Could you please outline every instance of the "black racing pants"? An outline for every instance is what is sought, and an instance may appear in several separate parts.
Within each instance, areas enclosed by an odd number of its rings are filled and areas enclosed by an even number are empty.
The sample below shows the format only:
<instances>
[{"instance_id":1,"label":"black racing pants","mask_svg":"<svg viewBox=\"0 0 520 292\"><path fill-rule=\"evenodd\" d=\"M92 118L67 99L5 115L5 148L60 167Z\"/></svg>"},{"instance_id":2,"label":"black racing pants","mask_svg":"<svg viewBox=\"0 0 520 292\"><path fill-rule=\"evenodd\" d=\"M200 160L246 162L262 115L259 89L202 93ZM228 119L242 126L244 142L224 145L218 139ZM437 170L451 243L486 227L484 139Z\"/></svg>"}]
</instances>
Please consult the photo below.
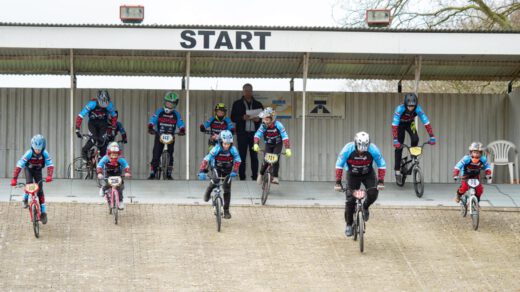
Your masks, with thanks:
<instances>
[{"instance_id":1,"label":"black racing pants","mask_svg":"<svg viewBox=\"0 0 520 292\"><path fill-rule=\"evenodd\" d=\"M258 171L258 157L256 152L252 151L252 148L254 144L254 136L255 132L244 132L246 133L237 134L238 150L242 161L239 167L239 176L240 180L246 180L246 157L248 149L250 153L252 175L252 179L255 180L257 179Z\"/></svg>"},{"instance_id":2,"label":"black racing pants","mask_svg":"<svg viewBox=\"0 0 520 292\"><path fill-rule=\"evenodd\" d=\"M398 135L397 139L401 145L402 143L403 145L405 138L405 131L409 133L411 141L410 146L413 147L417 146L419 142L419 138L415 127L415 123L411 122L413 123L403 123L398 126ZM399 149L395 149L395 159L394 170L400 170L400 165L402 157L402 153L403 149L401 148Z\"/></svg>"},{"instance_id":3,"label":"black racing pants","mask_svg":"<svg viewBox=\"0 0 520 292\"><path fill-rule=\"evenodd\" d=\"M223 181L223 187L222 185L223 190L224 206L224 210L229 210L230 205L231 191L231 179L230 179ZM208 194L212 194L211 193L218 183L218 180L212 178L209 185L206 190L207 195ZM225 170L217 169L217 173L219 177L224 177L230 174L232 170ZM213 175L213 171L214 170L210 169L210 177L214 176Z\"/></svg>"},{"instance_id":4,"label":"black racing pants","mask_svg":"<svg viewBox=\"0 0 520 292\"><path fill-rule=\"evenodd\" d=\"M282 151L283 143L278 143L280 144L265 144L265 153L272 153L280 155L281 151ZM273 175L274 177L278 177L279 172L280 160L279 158L278 161L272 166L273 168ZM264 161L260 171L261 176L262 174L263 176L267 168L268 164Z\"/></svg>"},{"instance_id":5,"label":"black racing pants","mask_svg":"<svg viewBox=\"0 0 520 292\"><path fill-rule=\"evenodd\" d=\"M100 152L100 158L106 154L107 144L107 140L106 142L104 136L107 132L108 125L106 120L100 119L91 119L88 123L89 132L91 133L93 137L96 141L97 145L101 145L99 150ZM82 157L86 160L89 150L95 145L93 140L89 139L82 149Z\"/></svg>"},{"instance_id":6,"label":"black racing pants","mask_svg":"<svg viewBox=\"0 0 520 292\"><path fill-rule=\"evenodd\" d=\"M153 152L153 157L151 163L151 169L155 172L159 166L160 162L160 158L163 151L164 145L160 140L160 134L156 133L154 141ZM167 150L170 155L170 159L168 163L167 175L170 176L172 171L173 165L173 157L175 141L167 146Z\"/></svg>"},{"instance_id":7,"label":"black racing pants","mask_svg":"<svg viewBox=\"0 0 520 292\"><path fill-rule=\"evenodd\" d=\"M40 205L45 203L45 199L43 189L42 173L42 169L40 168L25 168L25 172L26 182L27 184L32 183L39 183L39 190L37 194L39 201Z\"/></svg>"},{"instance_id":8,"label":"black racing pants","mask_svg":"<svg viewBox=\"0 0 520 292\"><path fill-rule=\"evenodd\" d=\"M364 203L364 208L366 209L377 200L378 196L377 183L376 177L373 171L365 175L353 175L349 174L347 175L348 185L346 192L346 200L345 213L344 215L347 225L352 225L355 208L356 198L352 194L354 190L360 189L362 183L367 191L367 196Z\"/></svg>"}]
</instances>

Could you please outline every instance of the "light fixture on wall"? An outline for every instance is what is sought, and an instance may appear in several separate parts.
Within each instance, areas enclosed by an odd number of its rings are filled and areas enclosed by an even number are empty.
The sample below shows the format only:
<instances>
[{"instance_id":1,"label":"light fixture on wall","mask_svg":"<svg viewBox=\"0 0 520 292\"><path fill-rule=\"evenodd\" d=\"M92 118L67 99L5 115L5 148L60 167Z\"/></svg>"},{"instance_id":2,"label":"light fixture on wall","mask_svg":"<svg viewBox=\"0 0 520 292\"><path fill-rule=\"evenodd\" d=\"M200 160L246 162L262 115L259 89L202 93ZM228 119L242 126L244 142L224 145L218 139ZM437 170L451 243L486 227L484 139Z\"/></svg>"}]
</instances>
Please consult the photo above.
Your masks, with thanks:
<instances>
[{"instance_id":1,"label":"light fixture on wall","mask_svg":"<svg viewBox=\"0 0 520 292\"><path fill-rule=\"evenodd\" d=\"M397 90L398 93L401 93L402 92L402 88L401 79L398 83Z\"/></svg>"}]
</instances>

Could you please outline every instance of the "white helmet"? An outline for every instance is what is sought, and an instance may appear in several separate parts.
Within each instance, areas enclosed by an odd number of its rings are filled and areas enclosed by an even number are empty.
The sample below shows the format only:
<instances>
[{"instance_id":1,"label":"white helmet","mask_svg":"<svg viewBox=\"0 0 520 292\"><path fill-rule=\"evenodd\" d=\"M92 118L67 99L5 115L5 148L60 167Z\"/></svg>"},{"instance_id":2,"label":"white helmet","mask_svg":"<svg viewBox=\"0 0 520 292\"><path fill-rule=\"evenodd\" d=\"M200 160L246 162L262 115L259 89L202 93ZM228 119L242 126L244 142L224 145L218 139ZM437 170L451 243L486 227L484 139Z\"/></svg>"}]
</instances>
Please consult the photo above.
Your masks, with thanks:
<instances>
[{"instance_id":1,"label":"white helmet","mask_svg":"<svg viewBox=\"0 0 520 292\"><path fill-rule=\"evenodd\" d=\"M268 107L264 109L258 116L261 118L271 117L273 122L276 118L276 112L270 107Z\"/></svg>"},{"instance_id":2,"label":"white helmet","mask_svg":"<svg viewBox=\"0 0 520 292\"><path fill-rule=\"evenodd\" d=\"M359 132L355 135L354 139L355 145L357 150L361 152L366 152L368 149L370 143L369 134L365 132Z\"/></svg>"},{"instance_id":3,"label":"white helmet","mask_svg":"<svg viewBox=\"0 0 520 292\"><path fill-rule=\"evenodd\" d=\"M120 154L120 150L119 146L117 142L111 142L108 146L107 148L107 152L110 156L111 153L116 153Z\"/></svg>"}]
</instances>

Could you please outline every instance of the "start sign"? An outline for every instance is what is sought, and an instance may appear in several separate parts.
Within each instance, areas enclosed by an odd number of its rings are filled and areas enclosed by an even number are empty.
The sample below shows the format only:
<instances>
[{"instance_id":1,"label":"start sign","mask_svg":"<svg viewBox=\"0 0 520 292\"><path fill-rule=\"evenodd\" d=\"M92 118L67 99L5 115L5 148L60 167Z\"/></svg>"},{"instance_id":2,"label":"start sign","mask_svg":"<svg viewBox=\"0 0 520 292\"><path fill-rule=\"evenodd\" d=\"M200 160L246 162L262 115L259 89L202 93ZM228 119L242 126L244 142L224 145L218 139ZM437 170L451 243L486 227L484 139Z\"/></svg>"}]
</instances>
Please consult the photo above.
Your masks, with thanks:
<instances>
[{"instance_id":1,"label":"start sign","mask_svg":"<svg viewBox=\"0 0 520 292\"><path fill-rule=\"evenodd\" d=\"M185 30L181 32L181 40L180 45L186 49L207 49L240 50L265 50L266 46L267 38L271 36L271 32L232 31L198 30Z\"/></svg>"}]
</instances>

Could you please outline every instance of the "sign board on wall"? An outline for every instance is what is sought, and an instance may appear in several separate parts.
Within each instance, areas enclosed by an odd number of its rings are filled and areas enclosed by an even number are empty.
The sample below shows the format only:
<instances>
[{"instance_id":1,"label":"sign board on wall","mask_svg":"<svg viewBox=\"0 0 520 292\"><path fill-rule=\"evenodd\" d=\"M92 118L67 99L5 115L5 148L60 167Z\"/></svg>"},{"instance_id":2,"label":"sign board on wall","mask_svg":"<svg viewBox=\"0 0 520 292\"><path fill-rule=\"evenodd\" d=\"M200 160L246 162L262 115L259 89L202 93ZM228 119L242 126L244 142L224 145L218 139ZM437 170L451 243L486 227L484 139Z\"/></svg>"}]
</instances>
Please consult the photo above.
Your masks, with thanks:
<instances>
[{"instance_id":1,"label":"sign board on wall","mask_svg":"<svg viewBox=\"0 0 520 292\"><path fill-rule=\"evenodd\" d=\"M307 103L306 106L306 116L313 118L339 118L343 119L345 116L345 93L314 93L306 93L306 99ZM298 109L297 117L300 118L302 117L302 108L301 104L302 98L301 92L297 98L297 111Z\"/></svg>"},{"instance_id":2,"label":"sign board on wall","mask_svg":"<svg viewBox=\"0 0 520 292\"><path fill-rule=\"evenodd\" d=\"M272 107L276 112L277 118L288 119L292 118L292 110L293 112L292 103L292 93L261 93L261 96L255 96L255 100L256 99L263 104L264 108L268 107Z\"/></svg>"}]
</instances>

